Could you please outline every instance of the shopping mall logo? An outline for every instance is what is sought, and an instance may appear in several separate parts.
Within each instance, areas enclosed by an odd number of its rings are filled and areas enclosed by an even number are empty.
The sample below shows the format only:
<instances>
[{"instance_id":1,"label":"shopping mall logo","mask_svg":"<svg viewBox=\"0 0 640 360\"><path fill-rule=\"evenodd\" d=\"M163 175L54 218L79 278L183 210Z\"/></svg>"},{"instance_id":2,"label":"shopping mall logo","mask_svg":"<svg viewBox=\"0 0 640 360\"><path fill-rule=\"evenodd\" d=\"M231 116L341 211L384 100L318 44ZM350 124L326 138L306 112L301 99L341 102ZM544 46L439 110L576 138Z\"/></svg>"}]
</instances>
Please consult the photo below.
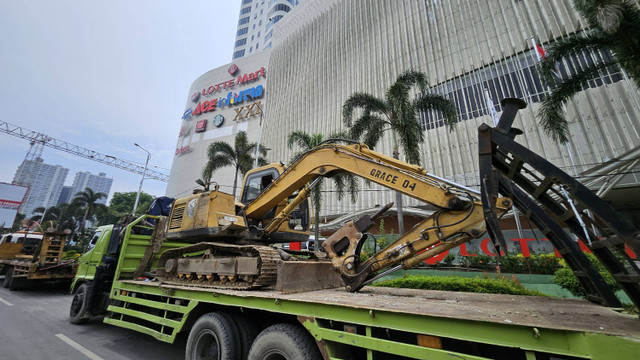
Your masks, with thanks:
<instances>
[{"instance_id":1,"label":"shopping mall logo","mask_svg":"<svg viewBox=\"0 0 640 360\"><path fill-rule=\"evenodd\" d=\"M243 74L238 76L237 78L228 80L208 87L203 89L200 93L203 96L209 96L219 91L223 90L230 89L238 85L241 85L251 83L261 78L266 77L266 70L263 66L261 68L253 72ZM231 68L229 68L229 72L232 76ZM237 71L237 66L235 70Z\"/></svg>"},{"instance_id":2,"label":"shopping mall logo","mask_svg":"<svg viewBox=\"0 0 640 360\"><path fill-rule=\"evenodd\" d=\"M237 93L229 92L226 97L223 97L216 99L199 102L192 114L194 116L213 111L220 107L236 105L240 104L248 100L257 99L262 97L264 93L264 89L262 85L255 86L257 87L244 90Z\"/></svg>"},{"instance_id":3,"label":"shopping mall logo","mask_svg":"<svg viewBox=\"0 0 640 360\"><path fill-rule=\"evenodd\" d=\"M190 120L191 117L193 113L193 110L190 108L187 108L183 114L182 119L185 120Z\"/></svg>"}]
</instances>

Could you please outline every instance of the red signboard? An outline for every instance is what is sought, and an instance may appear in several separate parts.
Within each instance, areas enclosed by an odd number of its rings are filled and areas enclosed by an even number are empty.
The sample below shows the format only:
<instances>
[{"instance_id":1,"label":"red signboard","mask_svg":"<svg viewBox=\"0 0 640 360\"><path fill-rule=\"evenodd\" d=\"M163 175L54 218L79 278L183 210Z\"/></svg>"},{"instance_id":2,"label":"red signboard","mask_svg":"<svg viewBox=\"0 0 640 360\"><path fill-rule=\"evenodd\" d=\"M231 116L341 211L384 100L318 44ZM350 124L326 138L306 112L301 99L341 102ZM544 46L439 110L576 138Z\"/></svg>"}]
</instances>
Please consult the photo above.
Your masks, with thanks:
<instances>
[{"instance_id":1,"label":"red signboard","mask_svg":"<svg viewBox=\"0 0 640 360\"><path fill-rule=\"evenodd\" d=\"M207 121L206 119L202 119L204 120L200 120L196 123L195 132L198 133L206 131Z\"/></svg>"}]
</instances>

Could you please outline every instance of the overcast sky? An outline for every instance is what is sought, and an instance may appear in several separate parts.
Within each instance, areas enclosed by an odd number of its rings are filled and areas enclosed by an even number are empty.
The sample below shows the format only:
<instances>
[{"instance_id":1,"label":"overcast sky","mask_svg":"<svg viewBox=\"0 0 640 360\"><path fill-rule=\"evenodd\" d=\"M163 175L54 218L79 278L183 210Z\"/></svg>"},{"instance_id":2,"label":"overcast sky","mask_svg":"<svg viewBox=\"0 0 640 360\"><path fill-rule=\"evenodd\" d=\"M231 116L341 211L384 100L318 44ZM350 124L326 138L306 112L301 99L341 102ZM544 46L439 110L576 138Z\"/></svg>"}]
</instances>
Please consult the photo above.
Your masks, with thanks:
<instances>
[{"instance_id":1,"label":"overcast sky","mask_svg":"<svg viewBox=\"0 0 640 360\"><path fill-rule=\"evenodd\" d=\"M151 152L152 169L169 173L180 126L180 121L191 83L203 73L231 62L232 52L241 0L135 0L84 1L78 0L0 0L0 120L105 154L144 164L147 154L133 144L137 143ZM42 158L46 163L70 168L65 185L71 185L76 172L87 171L96 174L103 172L114 179L111 193L137 191L141 176L50 148L45 146ZM29 149L28 141L0 132L0 182L10 183ZM166 183L146 179L142 190L155 196L165 195Z\"/></svg>"}]
</instances>

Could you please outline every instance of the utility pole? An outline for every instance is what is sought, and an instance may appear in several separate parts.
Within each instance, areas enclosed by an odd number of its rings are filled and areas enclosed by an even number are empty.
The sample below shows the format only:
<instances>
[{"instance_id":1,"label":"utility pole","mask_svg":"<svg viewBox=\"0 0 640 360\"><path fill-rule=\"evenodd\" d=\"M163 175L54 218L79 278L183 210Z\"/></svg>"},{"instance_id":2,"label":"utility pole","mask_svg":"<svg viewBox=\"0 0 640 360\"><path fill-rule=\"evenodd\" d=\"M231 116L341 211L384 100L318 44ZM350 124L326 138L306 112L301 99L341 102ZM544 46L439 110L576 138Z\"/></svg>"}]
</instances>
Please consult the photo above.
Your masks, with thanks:
<instances>
[{"instance_id":1,"label":"utility pole","mask_svg":"<svg viewBox=\"0 0 640 360\"><path fill-rule=\"evenodd\" d=\"M135 200L135 201L132 214L133 212L134 216L139 202L139 199L143 183L146 173L148 166L148 165L150 158L150 152L136 143L133 144L138 147L147 153L147 156L144 170L137 194Z\"/></svg>"}]
</instances>

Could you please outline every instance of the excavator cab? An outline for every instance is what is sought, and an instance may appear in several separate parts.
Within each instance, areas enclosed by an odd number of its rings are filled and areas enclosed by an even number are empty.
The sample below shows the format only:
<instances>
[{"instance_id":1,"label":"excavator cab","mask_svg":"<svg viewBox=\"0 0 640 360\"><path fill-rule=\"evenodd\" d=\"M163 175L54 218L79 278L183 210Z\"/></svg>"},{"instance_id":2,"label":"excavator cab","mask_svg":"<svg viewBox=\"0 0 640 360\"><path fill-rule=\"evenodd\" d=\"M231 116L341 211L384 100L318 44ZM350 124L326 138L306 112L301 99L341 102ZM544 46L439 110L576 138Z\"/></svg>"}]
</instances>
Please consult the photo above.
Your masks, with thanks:
<instances>
[{"instance_id":1,"label":"excavator cab","mask_svg":"<svg viewBox=\"0 0 640 360\"><path fill-rule=\"evenodd\" d=\"M309 209L308 200L306 197L290 212L284 209L298 197L299 192L295 192L286 199L279 203L265 214L257 218L247 218L247 222L250 227L254 227L262 231L277 218L282 216L286 216L286 221L282 221L278 226L271 229L266 234L269 238L269 242L274 243L304 241L308 239L309 235ZM252 170L247 173L244 180L240 197L240 201L244 206L248 205L259 197L268 188L272 185L274 180L278 178L285 168L282 164L276 163L257 168Z\"/></svg>"}]
</instances>

